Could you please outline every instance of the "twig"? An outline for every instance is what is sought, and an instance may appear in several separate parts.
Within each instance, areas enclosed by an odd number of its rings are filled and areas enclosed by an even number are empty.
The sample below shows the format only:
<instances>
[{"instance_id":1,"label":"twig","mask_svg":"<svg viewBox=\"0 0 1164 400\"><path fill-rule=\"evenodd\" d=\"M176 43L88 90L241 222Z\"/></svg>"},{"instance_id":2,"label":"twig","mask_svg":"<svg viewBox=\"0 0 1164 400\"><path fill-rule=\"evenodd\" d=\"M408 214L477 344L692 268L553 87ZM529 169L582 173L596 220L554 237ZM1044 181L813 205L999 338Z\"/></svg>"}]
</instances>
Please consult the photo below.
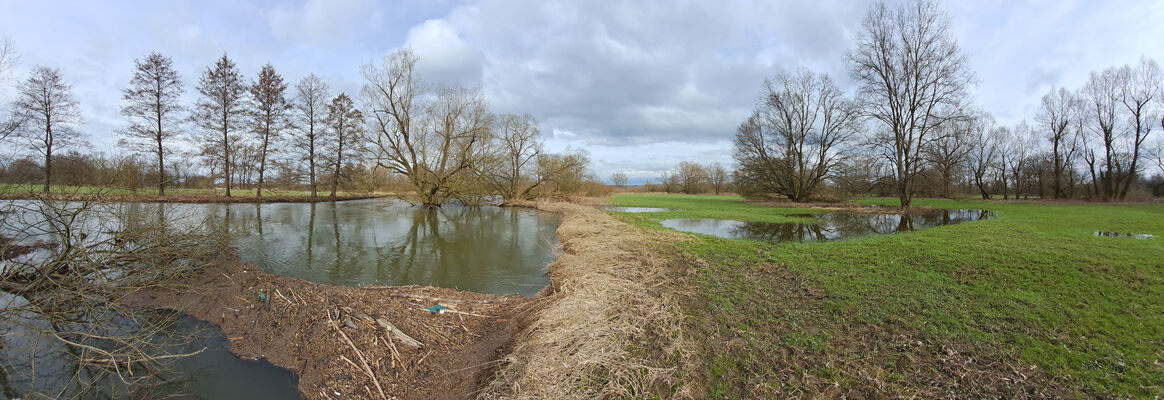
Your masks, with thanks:
<instances>
[{"instance_id":1,"label":"twig","mask_svg":"<svg viewBox=\"0 0 1164 400\"><path fill-rule=\"evenodd\" d=\"M366 359L363 354L337 324L332 319L331 323L332 327L337 331L348 345L352 348L363 365L364 372L371 378L379 393L382 399L387 399L387 397L384 393L380 384L374 373L368 364Z\"/></svg>"}]
</instances>

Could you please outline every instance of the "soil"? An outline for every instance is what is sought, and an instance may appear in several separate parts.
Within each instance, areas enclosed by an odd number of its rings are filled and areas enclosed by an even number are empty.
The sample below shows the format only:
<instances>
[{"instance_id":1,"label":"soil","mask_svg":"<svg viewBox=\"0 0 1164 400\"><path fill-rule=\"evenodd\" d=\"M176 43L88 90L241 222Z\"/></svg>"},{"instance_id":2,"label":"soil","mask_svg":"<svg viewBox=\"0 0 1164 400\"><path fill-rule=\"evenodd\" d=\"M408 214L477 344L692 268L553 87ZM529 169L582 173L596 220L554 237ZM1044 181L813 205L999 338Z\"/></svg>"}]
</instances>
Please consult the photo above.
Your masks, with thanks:
<instances>
[{"instance_id":1,"label":"soil","mask_svg":"<svg viewBox=\"0 0 1164 400\"><path fill-rule=\"evenodd\" d=\"M262 358L298 374L300 391L306 399L370 398L455 399L472 397L509 354L515 336L528 321L522 320L539 304L538 297L528 298L518 295L488 295L440 288L411 286L400 287L382 286L344 287L320 284L266 273L257 266L239 261L234 250L189 275L172 287L137 292L126 301L137 307L174 309L219 326L228 337L234 354L248 359ZM402 332L422 343L422 348L410 348L372 320L379 318L389 321ZM440 304L454 311L434 314L423 308Z\"/></svg>"},{"instance_id":2,"label":"soil","mask_svg":"<svg viewBox=\"0 0 1164 400\"><path fill-rule=\"evenodd\" d=\"M0 193L0 199L7 200L33 200L46 199L76 201L125 202L152 203L192 203L196 204L209 203L314 203L329 202L333 200L325 195L314 198L307 196L288 196L270 195L262 197L246 196L227 197L218 195L206 194L179 194L162 196L152 195L137 195L133 194L119 195L55 194L47 195L40 193ZM335 201L343 201L385 197L385 195L377 194L368 194L366 195L337 195Z\"/></svg>"}]
</instances>

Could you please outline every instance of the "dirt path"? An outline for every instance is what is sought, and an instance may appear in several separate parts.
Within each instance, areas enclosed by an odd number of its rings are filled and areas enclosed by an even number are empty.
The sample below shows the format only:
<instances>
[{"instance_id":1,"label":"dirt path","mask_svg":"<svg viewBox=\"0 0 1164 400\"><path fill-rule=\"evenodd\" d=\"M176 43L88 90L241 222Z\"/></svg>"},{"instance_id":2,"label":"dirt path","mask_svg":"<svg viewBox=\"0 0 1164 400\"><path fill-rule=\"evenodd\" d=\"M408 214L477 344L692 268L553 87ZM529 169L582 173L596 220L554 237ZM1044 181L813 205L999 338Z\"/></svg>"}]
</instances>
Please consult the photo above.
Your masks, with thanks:
<instances>
[{"instance_id":1,"label":"dirt path","mask_svg":"<svg viewBox=\"0 0 1164 400\"><path fill-rule=\"evenodd\" d=\"M251 264L240 262L232 252L196 271L177 287L137 293L129 299L131 305L150 308L172 308L220 326L230 341L232 352L243 358L264 358L299 375L299 391L308 399L368 398L453 399L470 398L508 353L515 335L526 322L520 319L539 301L516 295L488 295L428 287L338 287L272 275ZM413 349L375 320L388 321L400 331L424 345ZM422 308L441 304L455 311L436 315Z\"/></svg>"}]
</instances>

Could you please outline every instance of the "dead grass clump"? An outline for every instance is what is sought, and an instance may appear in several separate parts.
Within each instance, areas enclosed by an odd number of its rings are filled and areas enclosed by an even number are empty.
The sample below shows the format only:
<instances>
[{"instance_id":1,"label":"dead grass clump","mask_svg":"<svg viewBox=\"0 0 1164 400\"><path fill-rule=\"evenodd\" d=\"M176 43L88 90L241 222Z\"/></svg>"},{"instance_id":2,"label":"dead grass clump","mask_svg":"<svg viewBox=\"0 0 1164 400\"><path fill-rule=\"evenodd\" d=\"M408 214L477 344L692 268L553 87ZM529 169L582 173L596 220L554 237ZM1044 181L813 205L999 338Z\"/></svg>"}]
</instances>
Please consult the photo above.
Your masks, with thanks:
<instances>
[{"instance_id":1,"label":"dead grass clump","mask_svg":"<svg viewBox=\"0 0 1164 400\"><path fill-rule=\"evenodd\" d=\"M652 234L638 231L591 207L561 203L526 203L521 205L564 214L558 232L565 252L550 266L552 283L548 297L536 311L516 342L508 363L497 370L496 376L481 392L481 398L575 398L646 397L652 394L689 398L686 388L676 388L680 363L686 354L681 324L682 314L677 300L661 286L668 281L665 260L651 251L667 233Z\"/></svg>"}]
</instances>

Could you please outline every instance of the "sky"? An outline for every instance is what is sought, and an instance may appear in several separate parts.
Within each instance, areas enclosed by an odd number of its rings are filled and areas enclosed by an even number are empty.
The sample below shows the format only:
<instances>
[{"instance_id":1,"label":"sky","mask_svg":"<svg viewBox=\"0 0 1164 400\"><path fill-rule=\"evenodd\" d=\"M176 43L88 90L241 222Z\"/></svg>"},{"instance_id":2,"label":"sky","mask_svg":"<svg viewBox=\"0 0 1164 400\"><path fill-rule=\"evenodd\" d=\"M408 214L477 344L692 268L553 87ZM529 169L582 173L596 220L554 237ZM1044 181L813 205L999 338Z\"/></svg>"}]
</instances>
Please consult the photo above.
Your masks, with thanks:
<instances>
[{"instance_id":1,"label":"sky","mask_svg":"<svg viewBox=\"0 0 1164 400\"><path fill-rule=\"evenodd\" d=\"M187 86L190 103L199 74L226 52L251 79L268 62L292 84L311 72L323 77L335 93L357 94L362 83L358 68L404 46L412 48L419 56L418 69L426 83L480 86L495 113L531 113L538 121L548 151L582 148L590 152L593 172L604 179L617 172L627 173L632 183L651 182L683 160L730 165L734 131L756 105L764 79L780 72L805 68L830 75L844 90L855 91L845 62L870 1L675 1L441 1L308 0L304 1L50 1L0 0L0 34L11 38L21 58L14 78L0 86L0 100L12 99L13 83L38 64L60 69L80 102L85 121L80 127L96 151L118 153L116 131L127 123L119 113L121 93L131 79L134 60L154 51L172 57ZM1164 2L1147 0L1105 1L984 0L947 2L955 38L969 58L979 84L971 91L978 105L1006 125L1034 117L1040 97L1054 87L1081 87L1091 71L1137 62L1142 55L1164 61Z\"/></svg>"}]
</instances>

